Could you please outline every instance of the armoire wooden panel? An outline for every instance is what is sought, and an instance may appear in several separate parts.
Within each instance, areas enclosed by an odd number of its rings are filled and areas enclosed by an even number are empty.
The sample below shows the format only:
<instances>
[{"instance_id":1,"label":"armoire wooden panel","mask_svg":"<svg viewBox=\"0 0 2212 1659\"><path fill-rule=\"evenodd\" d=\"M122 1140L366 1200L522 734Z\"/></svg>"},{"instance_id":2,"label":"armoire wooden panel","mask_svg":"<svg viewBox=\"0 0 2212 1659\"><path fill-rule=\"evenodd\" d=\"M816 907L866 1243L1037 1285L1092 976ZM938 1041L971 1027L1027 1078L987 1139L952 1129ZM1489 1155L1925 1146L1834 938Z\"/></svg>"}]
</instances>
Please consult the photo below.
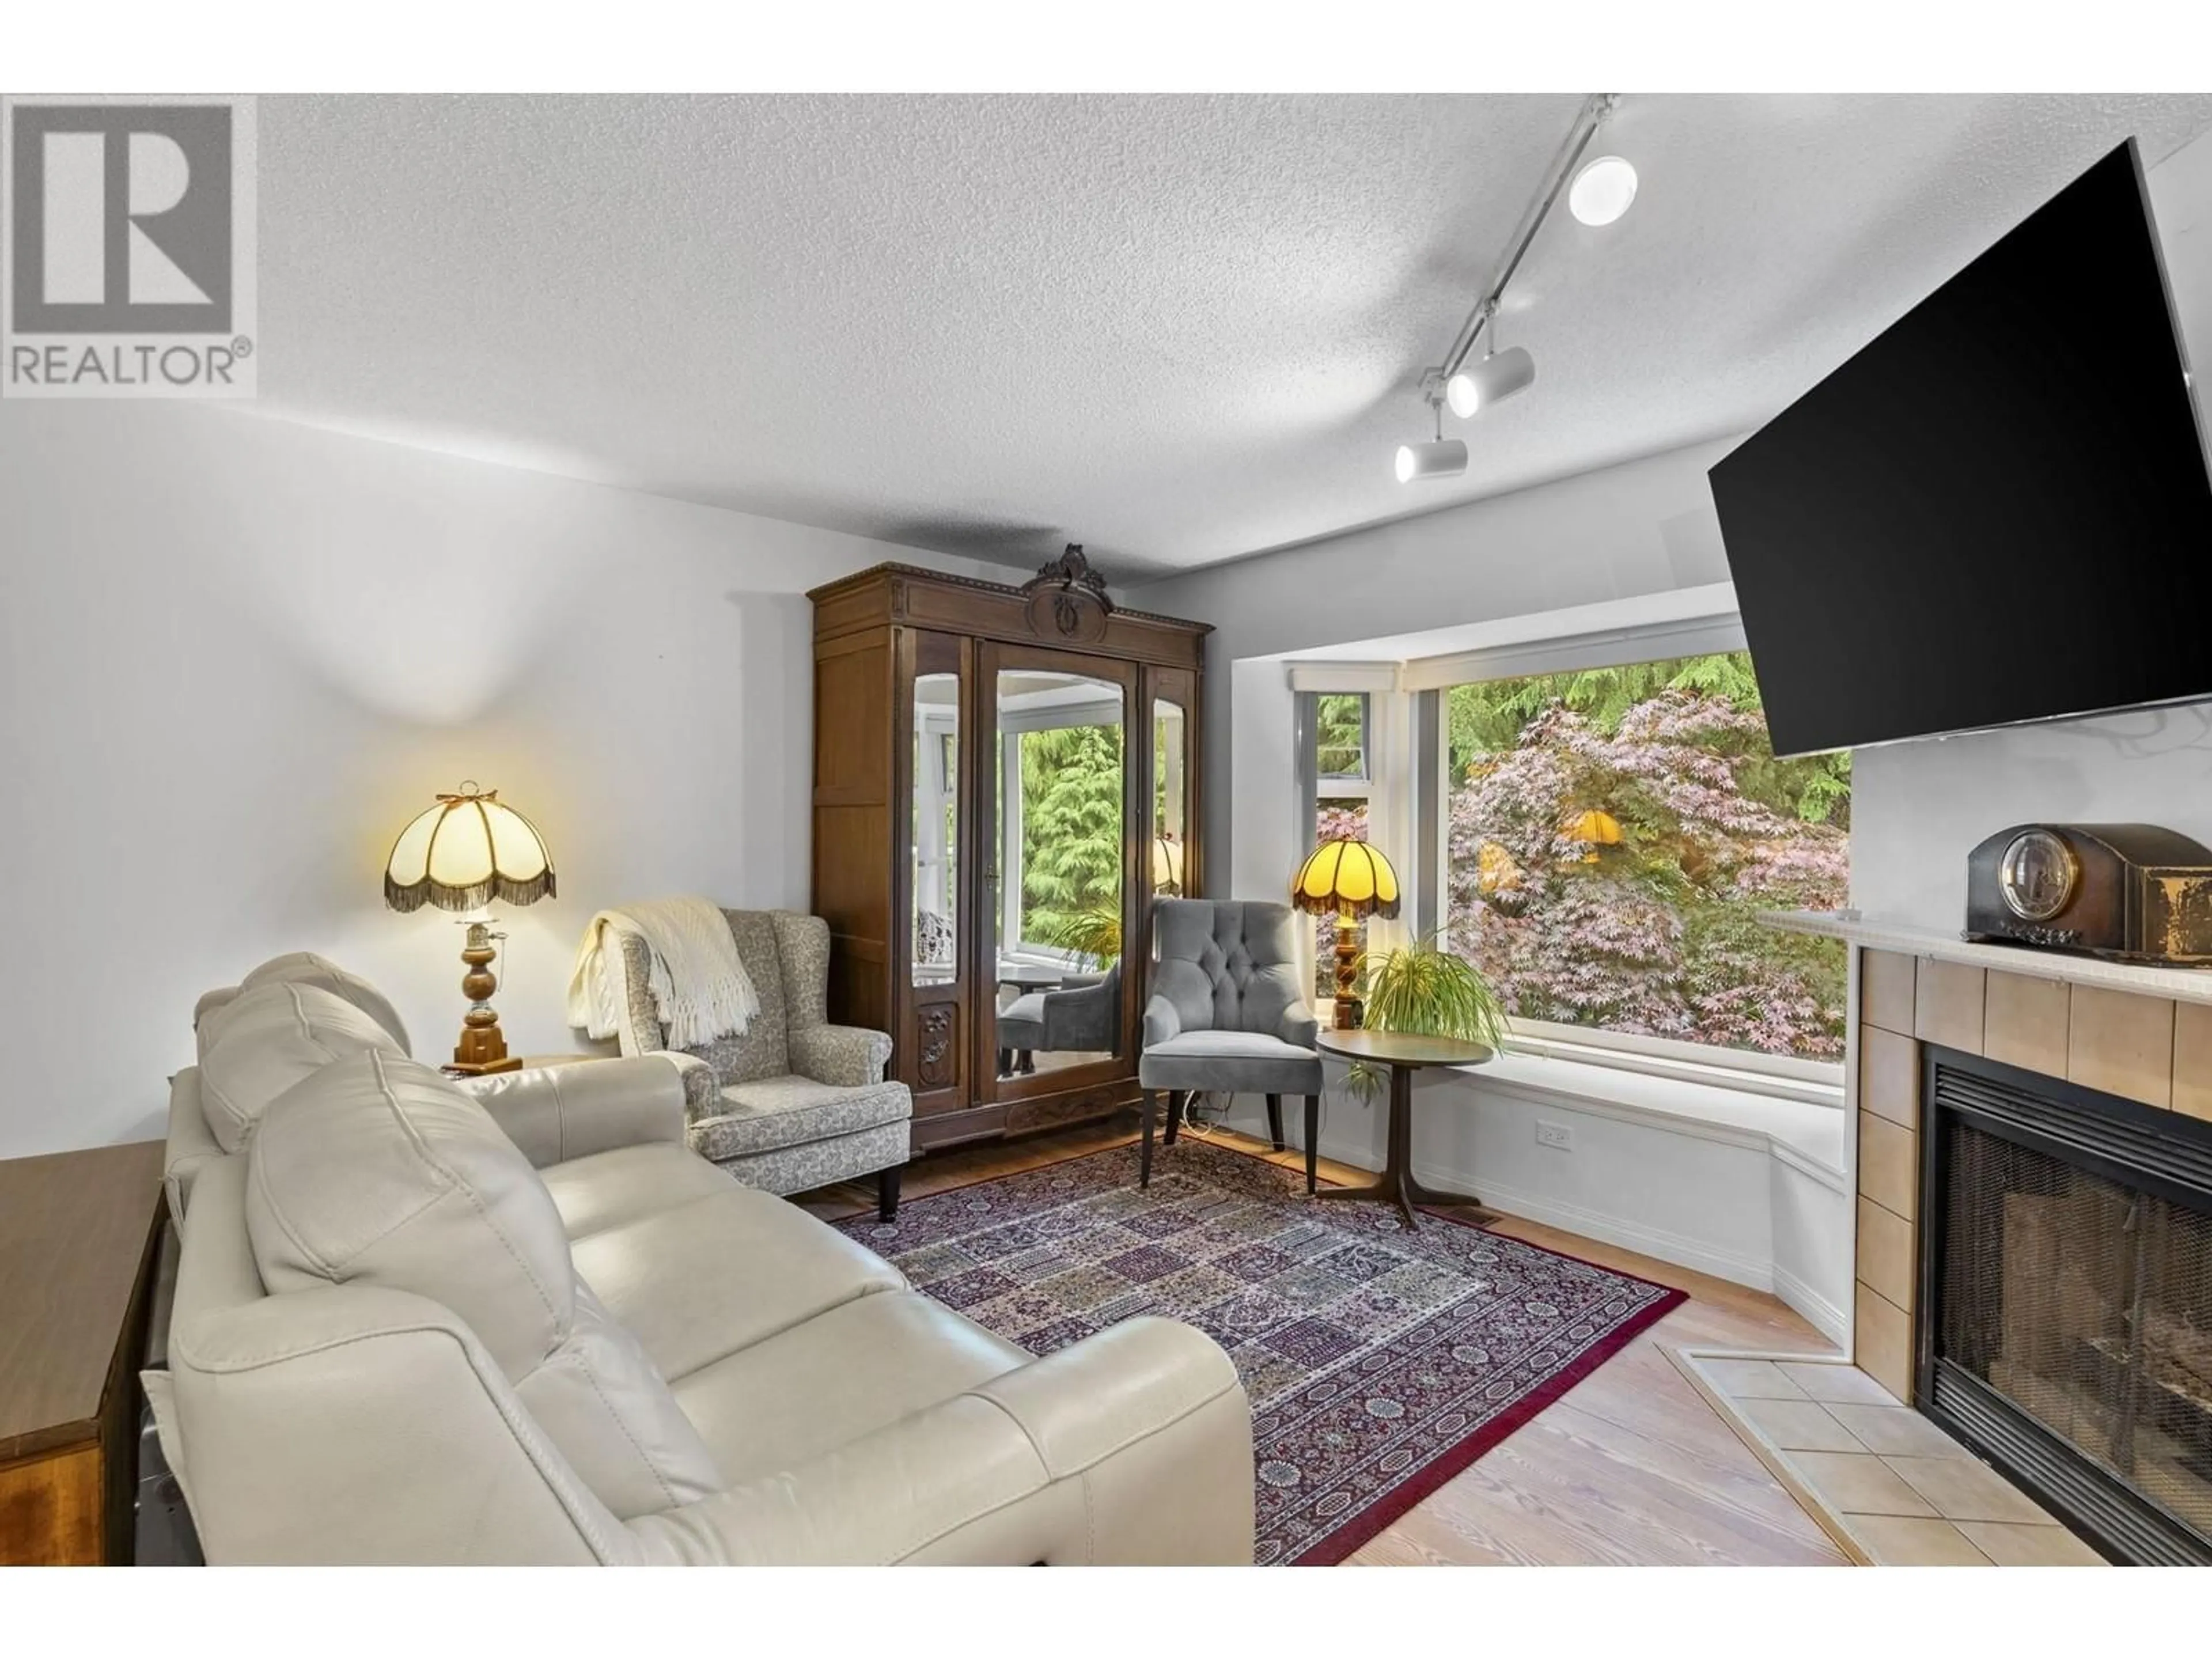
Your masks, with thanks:
<instances>
[{"instance_id":1,"label":"armoire wooden panel","mask_svg":"<svg viewBox=\"0 0 2212 1659\"><path fill-rule=\"evenodd\" d=\"M1114 606L1076 548L1026 584L1004 585L884 564L814 591L816 678L812 903L833 930L830 1017L892 1033L891 1073L914 1091L916 1151L1103 1115L1134 1100L1151 902L1158 892L1202 892L1199 740L1206 625ZM1119 787L1121 836L1118 878L1094 866L1112 862L1111 810ZM1049 838L1077 834L1070 799L1086 812L1083 858Z\"/></svg>"}]
</instances>

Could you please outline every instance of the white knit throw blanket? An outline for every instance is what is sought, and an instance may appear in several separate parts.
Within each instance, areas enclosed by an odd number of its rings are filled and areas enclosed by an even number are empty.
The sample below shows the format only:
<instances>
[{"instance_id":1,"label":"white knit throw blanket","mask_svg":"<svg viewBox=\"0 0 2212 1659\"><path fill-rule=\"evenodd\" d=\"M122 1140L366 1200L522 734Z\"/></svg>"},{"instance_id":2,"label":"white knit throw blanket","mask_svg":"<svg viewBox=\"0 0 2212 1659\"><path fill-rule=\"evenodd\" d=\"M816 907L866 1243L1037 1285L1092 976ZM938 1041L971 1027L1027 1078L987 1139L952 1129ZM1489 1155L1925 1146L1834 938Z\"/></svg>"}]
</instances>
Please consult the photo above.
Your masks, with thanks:
<instances>
[{"instance_id":1,"label":"white knit throw blanket","mask_svg":"<svg viewBox=\"0 0 2212 1659\"><path fill-rule=\"evenodd\" d=\"M742 1035L760 1007L757 993L736 949L727 918L719 908L702 897L680 897L647 902L597 914L588 924L568 990L568 1022L598 1040L620 1034L624 990L621 938L638 937L646 945L653 1008L672 1048L692 1048L726 1035Z\"/></svg>"}]
</instances>

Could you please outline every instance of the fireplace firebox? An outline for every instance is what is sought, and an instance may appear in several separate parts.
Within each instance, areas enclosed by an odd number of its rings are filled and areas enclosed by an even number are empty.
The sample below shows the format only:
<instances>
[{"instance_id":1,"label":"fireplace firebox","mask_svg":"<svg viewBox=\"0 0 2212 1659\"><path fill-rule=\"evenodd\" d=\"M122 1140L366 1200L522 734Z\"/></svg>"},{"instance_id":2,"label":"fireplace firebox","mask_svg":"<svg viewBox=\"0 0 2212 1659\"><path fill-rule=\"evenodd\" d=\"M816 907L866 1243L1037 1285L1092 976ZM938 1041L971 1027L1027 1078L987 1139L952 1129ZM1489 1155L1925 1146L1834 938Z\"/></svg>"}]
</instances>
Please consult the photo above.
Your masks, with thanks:
<instances>
[{"instance_id":1,"label":"fireplace firebox","mask_svg":"<svg viewBox=\"0 0 2212 1659\"><path fill-rule=\"evenodd\" d=\"M2212 1124L1933 1044L1923 1046L1919 1338L1914 1403L2117 1562L2212 1565Z\"/></svg>"}]
</instances>

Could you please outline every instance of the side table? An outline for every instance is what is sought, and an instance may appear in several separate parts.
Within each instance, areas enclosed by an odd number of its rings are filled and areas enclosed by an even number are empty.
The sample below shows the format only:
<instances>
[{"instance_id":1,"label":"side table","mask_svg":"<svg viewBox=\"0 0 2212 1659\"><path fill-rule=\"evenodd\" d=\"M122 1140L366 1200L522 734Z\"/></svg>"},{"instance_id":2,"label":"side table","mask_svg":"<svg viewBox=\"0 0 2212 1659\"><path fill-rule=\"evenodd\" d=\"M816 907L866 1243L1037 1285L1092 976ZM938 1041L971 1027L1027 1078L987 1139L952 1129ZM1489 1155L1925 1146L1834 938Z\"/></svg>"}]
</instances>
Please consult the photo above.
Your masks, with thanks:
<instances>
[{"instance_id":1,"label":"side table","mask_svg":"<svg viewBox=\"0 0 2212 1659\"><path fill-rule=\"evenodd\" d=\"M1482 1206L1476 1197L1427 1188L1414 1178L1411 1154L1411 1109L1413 1073L1425 1067L1480 1065L1494 1056L1487 1046L1462 1040L1370 1030L1322 1030L1316 1034L1316 1045L1322 1052L1351 1061L1388 1068L1389 1075L1388 1147L1385 1167L1374 1182L1364 1186L1322 1188L1315 1194L1321 1199L1395 1201L1410 1227L1419 1228L1416 1204Z\"/></svg>"},{"instance_id":2,"label":"side table","mask_svg":"<svg viewBox=\"0 0 2212 1659\"><path fill-rule=\"evenodd\" d=\"M149 1141L0 1162L0 1565L128 1565L131 1560L141 1389L137 1375L144 1360L150 1289L162 1226L162 1142Z\"/></svg>"}]
</instances>

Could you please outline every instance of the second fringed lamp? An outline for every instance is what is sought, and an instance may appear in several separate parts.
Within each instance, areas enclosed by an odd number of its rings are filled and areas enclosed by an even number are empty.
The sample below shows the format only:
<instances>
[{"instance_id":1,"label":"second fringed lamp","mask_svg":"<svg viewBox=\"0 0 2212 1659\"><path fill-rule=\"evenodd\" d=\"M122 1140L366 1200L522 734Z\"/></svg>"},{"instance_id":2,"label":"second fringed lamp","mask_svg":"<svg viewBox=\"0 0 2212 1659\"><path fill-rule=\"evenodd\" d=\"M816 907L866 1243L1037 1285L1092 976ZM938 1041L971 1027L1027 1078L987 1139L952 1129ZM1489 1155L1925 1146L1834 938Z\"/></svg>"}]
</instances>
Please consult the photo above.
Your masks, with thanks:
<instances>
[{"instance_id":1,"label":"second fringed lamp","mask_svg":"<svg viewBox=\"0 0 2212 1659\"><path fill-rule=\"evenodd\" d=\"M483 1075L518 1068L523 1062L507 1051L490 996L498 985L491 969L501 934L491 931L489 905L494 901L523 906L556 894L556 877L544 838L530 821L471 780L410 822L392 848L384 878L384 896L392 909L410 913L426 903L461 914L467 931L461 955L465 969L461 988L471 1000L449 1072Z\"/></svg>"},{"instance_id":2,"label":"second fringed lamp","mask_svg":"<svg viewBox=\"0 0 2212 1659\"><path fill-rule=\"evenodd\" d=\"M1400 889L1395 872L1386 858L1363 840L1340 837L1323 843L1307 858L1292 884L1291 902L1300 911L1336 917L1334 988L1335 1024L1338 1029L1358 1029L1363 1018L1362 1004L1356 992L1357 961L1361 944L1361 922L1370 915L1395 919L1400 910Z\"/></svg>"}]
</instances>

